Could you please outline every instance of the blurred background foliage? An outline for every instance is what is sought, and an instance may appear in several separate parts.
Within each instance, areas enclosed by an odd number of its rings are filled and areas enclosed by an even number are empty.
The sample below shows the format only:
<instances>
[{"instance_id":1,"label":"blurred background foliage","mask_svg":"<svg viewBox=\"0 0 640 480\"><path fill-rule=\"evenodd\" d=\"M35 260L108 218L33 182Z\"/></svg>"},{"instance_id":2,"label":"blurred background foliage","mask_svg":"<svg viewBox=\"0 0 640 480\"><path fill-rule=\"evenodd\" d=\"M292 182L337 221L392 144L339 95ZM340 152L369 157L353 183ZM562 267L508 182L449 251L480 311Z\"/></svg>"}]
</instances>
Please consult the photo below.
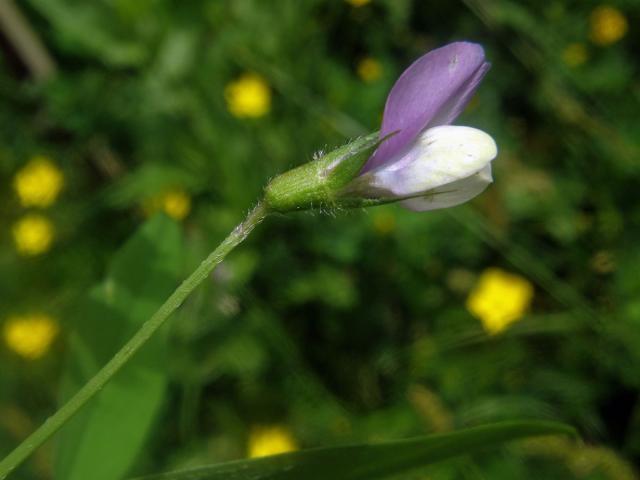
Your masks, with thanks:
<instances>
[{"instance_id":1,"label":"blurred background foliage","mask_svg":"<svg viewBox=\"0 0 640 480\"><path fill-rule=\"evenodd\" d=\"M487 130L499 144L494 185L470 205L420 215L392 206L329 215L301 214L268 219L180 310L166 330L91 407L17 473L16 478L111 479L312 446L399 438L517 417L561 420L576 425L586 443L543 438L435 466L411 478L534 478L632 479L640 464L640 253L638 70L640 4L636 0L596 1L468 0L460 2L405 0L193 0L186 2L163 0L3 0L0 4L0 226L0 453L7 453L110 356L171 290L233 227L259 197L267 179L353 137L377 129L388 90L406 65L426 51L458 38L482 43L493 68L459 122Z\"/></svg>"}]
</instances>

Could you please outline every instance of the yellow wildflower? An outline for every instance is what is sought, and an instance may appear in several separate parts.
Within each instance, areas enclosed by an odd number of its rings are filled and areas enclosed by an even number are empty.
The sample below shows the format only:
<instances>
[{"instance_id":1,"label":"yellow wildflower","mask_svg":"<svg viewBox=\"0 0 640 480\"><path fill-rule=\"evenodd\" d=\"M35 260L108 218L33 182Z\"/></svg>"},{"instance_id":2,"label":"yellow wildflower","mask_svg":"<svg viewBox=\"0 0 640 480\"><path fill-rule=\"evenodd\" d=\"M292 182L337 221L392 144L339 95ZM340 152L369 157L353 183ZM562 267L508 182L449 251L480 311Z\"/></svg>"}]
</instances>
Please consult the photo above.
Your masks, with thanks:
<instances>
[{"instance_id":1,"label":"yellow wildflower","mask_svg":"<svg viewBox=\"0 0 640 480\"><path fill-rule=\"evenodd\" d=\"M378 234L383 236L391 233L395 230L396 226L396 221L395 217L391 212L385 211L376 211L373 217L373 228Z\"/></svg>"},{"instance_id":2,"label":"yellow wildflower","mask_svg":"<svg viewBox=\"0 0 640 480\"><path fill-rule=\"evenodd\" d=\"M241 77L227 85L224 93L228 109L231 114L239 118L249 117L254 118L260 117L265 115L270 111L271 99L271 91L266 81L259 75L252 73L245 73Z\"/></svg>"},{"instance_id":3,"label":"yellow wildflower","mask_svg":"<svg viewBox=\"0 0 640 480\"><path fill-rule=\"evenodd\" d=\"M357 68L357 72L359 77L365 82L369 83L379 79L382 73L382 66L379 61L373 58L368 57L363 59L358 63Z\"/></svg>"},{"instance_id":4,"label":"yellow wildflower","mask_svg":"<svg viewBox=\"0 0 640 480\"><path fill-rule=\"evenodd\" d=\"M21 254L27 256L33 256L41 254L47 251L50 247L54 237L54 229L53 225L49 219L39 214L30 214L23 217L13 225L13 236L17 251Z\"/></svg>"},{"instance_id":5,"label":"yellow wildflower","mask_svg":"<svg viewBox=\"0 0 640 480\"><path fill-rule=\"evenodd\" d=\"M370 3L371 0L344 0L348 3L355 7L360 7Z\"/></svg>"},{"instance_id":6,"label":"yellow wildflower","mask_svg":"<svg viewBox=\"0 0 640 480\"><path fill-rule=\"evenodd\" d=\"M534 291L532 284L526 279L518 275L509 273L497 268L489 268L483 272L468 298L466 304L467 308L472 314L480 319L486 331L491 334L496 334L504 330L512 323L521 318L530 305Z\"/></svg>"},{"instance_id":7,"label":"yellow wildflower","mask_svg":"<svg viewBox=\"0 0 640 480\"><path fill-rule=\"evenodd\" d=\"M564 50L562 54L563 59L566 64L570 67L577 67L583 64L587 61L588 57L588 52L586 46L582 43L572 43L567 46Z\"/></svg>"},{"instance_id":8,"label":"yellow wildflower","mask_svg":"<svg viewBox=\"0 0 640 480\"><path fill-rule=\"evenodd\" d=\"M23 207L47 207L54 203L63 185L64 178L61 171L49 158L42 156L34 157L20 170L15 174L13 185Z\"/></svg>"},{"instance_id":9,"label":"yellow wildflower","mask_svg":"<svg viewBox=\"0 0 640 480\"><path fill-rule=\"evenodd\" d=\"M17 316L12 316L8 318L4 326L4 339L8 347L20 356L30 360L34 360L43 356L48 350L59 330L57 322L52 318L45 314L33 314L31 315Z\"/></svg>"},{"instance_id":10,"label":"yellow wildflower","mask_svg":"<svg viewBox=\"0 0 640 480\"><path fill-rule=\"evenodd\" d=\"M253 458L279 454L293 451L298 449L297 443L289 429L283 426L273 425L275 426L264 426L254 427L250 433L248 449L248 457Z\"/></svg>"},{"instance_id":11,"label":"yellow wildflower","mask_svg":"<svg viewBox=\"0 0 640 480\"><path fill-rule=\"evenodd\" d=\"M146 215L151 215L159 211L162 211L174 219L179 221L184 219L189 213L191 209L191 198L185 190L178 188L163 191L162 193L151 197L145 200L142 205L143 210Z\"/></svg>"},{"instance_id":12,"label":"yellow wildflower","mask_svg":"<svg viewBox=\"0 0 640 480\"><path fill-rule=\"evenodd\" d=\"M590 37L592 42L598 45L603 46L611 45L621 39L627 33L628 27L628 23L626 18L621 11L614 7L606 5L603 5L596 8L591 12L590 19Z\"/></svg>"},{"instance_id":13,"label":"yellow wildflower","mask_svg":"<svg viewBox=\"0 0 640 480\"><path fill-rule=\"evenodd\" d=\"M174 189L164 193L161 200L162 202L162 209L167 215L179 221L184 219L189 214L191 207L191 199L187 192L181 189Z\"/></svg>"}]
</instances>

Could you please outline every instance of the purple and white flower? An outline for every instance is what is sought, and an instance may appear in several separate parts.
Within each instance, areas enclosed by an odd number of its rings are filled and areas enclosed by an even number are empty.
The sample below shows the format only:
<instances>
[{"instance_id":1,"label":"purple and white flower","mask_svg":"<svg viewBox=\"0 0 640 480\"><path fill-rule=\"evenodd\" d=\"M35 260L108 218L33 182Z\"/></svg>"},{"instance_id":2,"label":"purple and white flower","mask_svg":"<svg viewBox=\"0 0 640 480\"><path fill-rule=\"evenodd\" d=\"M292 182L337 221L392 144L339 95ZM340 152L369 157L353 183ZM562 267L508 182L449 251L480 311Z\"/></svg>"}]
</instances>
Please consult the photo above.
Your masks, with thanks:
<instances>
[{"instance_id":1,"label":"purple and white flower","mask_svg":"<svg viewBox=\"0 0 640 480\"><path fill-rule=\"evenodd\" d=\"M347 189L351 193L370 198L396 199L409 209L421 211L450 207L467 201L479 194L492 182L491 161L498 155L495 141L487 133L471 127L450 125L464 109L491 65L485 61L483 48L479 45L467 42L455 42L427 53L412 64L395 83L387 99L380 134L381 139L387 137L367 161L360 174Z\"/></svg>"},{"instance_id":2,"label":"purple and white flower","mask_svg":"<svg viewBox=\"0 0 640 480\"><path fill-rule=\"evenodd\" d=\"M265 202L272 211L285 212L318 208L352 208L398 202L413 210L430 210L454 206L469 200L479 194L492 182L491 161L497 156L497 148L493 139L486 133L471 127L450 125L466 106L490 66L485 60L484 51L480 45L467 42L455 42L425 54L410 66L401 76L392 88L387 100L380 132L362 137L272 179L265 189Z\"/></svg>"}]
</instances>

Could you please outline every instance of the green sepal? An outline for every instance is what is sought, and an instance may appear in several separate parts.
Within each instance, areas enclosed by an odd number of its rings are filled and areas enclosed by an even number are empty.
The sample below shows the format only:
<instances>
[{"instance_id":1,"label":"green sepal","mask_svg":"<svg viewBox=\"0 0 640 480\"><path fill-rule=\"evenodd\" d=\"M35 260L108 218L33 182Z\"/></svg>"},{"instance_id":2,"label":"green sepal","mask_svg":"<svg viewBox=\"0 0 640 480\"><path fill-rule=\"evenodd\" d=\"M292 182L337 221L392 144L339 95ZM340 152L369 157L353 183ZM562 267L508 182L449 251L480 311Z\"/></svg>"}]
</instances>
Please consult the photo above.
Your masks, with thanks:
<instances>
[{"instance_id":1,"label":"green sepal","mask_svg":"<svg viewBox=\"0 0 640 480\"><path fill-rule=\"evenodd\" d=\"M341 206L338 200L340 191L358 175L367 160L380 143L377 131L376 132L355 140L324 155L320 158L304 164L274 178L265 188L265 202L268 208L273 211L284 212L317 208L333 208Z\"/></svg>"}]
</instances>

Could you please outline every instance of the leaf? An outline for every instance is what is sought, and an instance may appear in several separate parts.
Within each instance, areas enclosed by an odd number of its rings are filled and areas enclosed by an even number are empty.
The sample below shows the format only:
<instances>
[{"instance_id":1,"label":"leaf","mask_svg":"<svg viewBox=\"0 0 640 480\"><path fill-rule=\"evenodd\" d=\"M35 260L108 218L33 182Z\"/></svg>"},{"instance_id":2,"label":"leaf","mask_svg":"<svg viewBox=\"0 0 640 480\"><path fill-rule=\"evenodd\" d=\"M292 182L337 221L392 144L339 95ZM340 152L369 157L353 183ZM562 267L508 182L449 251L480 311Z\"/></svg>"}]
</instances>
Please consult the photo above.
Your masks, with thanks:
<instances>
[{"instance_id":1,"label":"leaf","mask_svg":"<svg viewBox=\"0 0 640 480\"><path fill-rule=\"evenodd\" d=\"M69 364L62 385L63 400L68 398L93 376L152 314L177 285L181 271L182 241L179 227L166 216L157 216L144 225L115 256L104 281L90 291L87 301L79 313L70 342ZM63 480L113 480L122 478L136 459L163 401L167 383L166 362L166 339L162 331L148 341L141 351L124 367L100 393L63 428L56 451L55 478Z\"/></svg>"},{"instance_id":2,"label":"leaf","mask_svg":"<svg viewBox=\"0 0 640 480\"><path fill-rule=\"evenodd\" d=\"M120 24L112 9L101 7L95 4L88 4L84 2L76 2L72 4L67 0L30 0L29 4L50 22L52 28L60 40L68 50L96 57L112 67L129 67L141 65L145 61L149 53L145 46L134 38L126 38L132 36L125 26Z\"/></svg>"},{"instance_id":3,"label":"leaf","mask_svg":"<svg viewBox=\"0 0 640 480\"><path fill-rule=\"evenodd\" d=\"M448 433L375 444L366 444L314 449L256 459L238 461L145 477L138 480L292 480L296 479L313 480L369 480L380 479L399 474L462 454L468 454L499 445L510 440L539 435L560 434L575 435L575 431L567 425L551 422L529 421L514 421L497 423Z\"/></svg>"}]
</instances>

